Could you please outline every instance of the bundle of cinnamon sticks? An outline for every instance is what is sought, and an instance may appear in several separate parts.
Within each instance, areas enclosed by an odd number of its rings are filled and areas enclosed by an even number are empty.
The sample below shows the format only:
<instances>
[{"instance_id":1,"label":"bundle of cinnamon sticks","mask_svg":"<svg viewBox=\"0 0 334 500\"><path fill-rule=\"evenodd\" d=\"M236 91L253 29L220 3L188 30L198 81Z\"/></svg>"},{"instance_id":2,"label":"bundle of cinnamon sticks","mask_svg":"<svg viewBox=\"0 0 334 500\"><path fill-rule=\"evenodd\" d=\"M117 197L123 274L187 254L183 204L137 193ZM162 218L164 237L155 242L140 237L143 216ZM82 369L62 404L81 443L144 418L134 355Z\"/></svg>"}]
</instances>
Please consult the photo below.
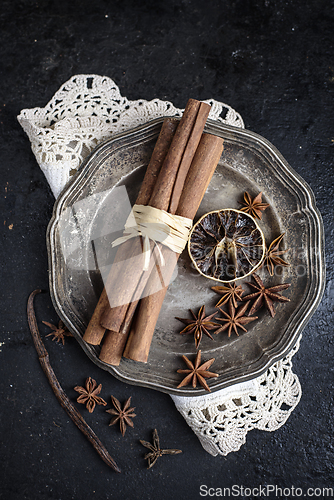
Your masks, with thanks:
<instances>
[{"instance_id":1,"label":"bundle of cinnamon sticks","mask_svg":"<svg viewBox=\"0 0 334 500\"><path fill-rule=\"evenodd\" d=\"M105 286L83 338L87 342L94 345L102 344L99 357L102 361L115 366L119 364L122 356L136 361L147 362L155 327L165 295L179 255L163 244L150 241L151 258L146 268L144 263L143 240L142 236L135 236L119 246ZM147 205L166 212L190 219L194 218L223 150L223 139L203 132L210 109L208 104L190 98L181 119L165 118L135 205ZM137 266L133 267L133 259L136 255Z\"/></svg>"}]
</instances>

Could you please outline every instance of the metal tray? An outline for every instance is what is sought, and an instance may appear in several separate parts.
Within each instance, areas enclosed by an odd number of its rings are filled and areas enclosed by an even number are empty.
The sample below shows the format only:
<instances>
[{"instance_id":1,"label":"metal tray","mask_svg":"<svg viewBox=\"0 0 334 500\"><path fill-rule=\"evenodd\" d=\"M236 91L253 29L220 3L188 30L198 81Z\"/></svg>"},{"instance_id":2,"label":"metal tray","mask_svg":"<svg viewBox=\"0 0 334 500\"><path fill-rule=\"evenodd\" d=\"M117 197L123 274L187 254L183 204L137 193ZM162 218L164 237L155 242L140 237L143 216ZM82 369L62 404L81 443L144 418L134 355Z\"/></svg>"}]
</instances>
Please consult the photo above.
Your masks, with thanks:
<instances>
[{"instance_id":1,"label":"metal tray","mask_svg":"<svg viewBox=\"0 0 334 500\"><path fill-rule=\"evenodd\" d=\"M213 312L218 296L210 289L215 283L196 273L185 250L179 260L174 278L170 285L160 314L147 363L139 363L123 358L119 367L111 367L98 359L99 348L84 343L82 337L103 287L101 263L110 259L110 241L121 234L122 226L127 217L127 206L120 206L117 193L128 194L128 212L135 199L163 120L157 119L133 130L125 132L97 147L85 162L79 172L56 201L47 233L51 296L57 312L92 361L124 382L184 396L196 396L206 393L201 387L194 389L190 386L176 389L182 378L175 370L186 367L180 357L184 354L193 359L196 354L193 337L178 335L183 325L174 317L189 317L188 308L196 310L205 303L207 312ZM205 131L224 137L224 150L215 173L196 216L196 220L206 212L226 208L241 208L239 203L245 190L254 195L261 191L270 206L264 213L260 225L268 242L284 232L284 247L290 249L285 258L292 264L273 278L265 277L270 286L283 282L291 282L291 287L284 293L291 301L285 304L275 303L277 313L274 319L262 308L258 313L259 319L248 325L248 333L228 337L224 332L211 339L205 336L201 341L202 359L216 358L212 368L220 377L208 381L212 392L259 375L275 362L288 353L319 304L323 292L325 275L323 226L311 189L267 140L254 133L208 121Z\"/></svg>"}]
</instances>

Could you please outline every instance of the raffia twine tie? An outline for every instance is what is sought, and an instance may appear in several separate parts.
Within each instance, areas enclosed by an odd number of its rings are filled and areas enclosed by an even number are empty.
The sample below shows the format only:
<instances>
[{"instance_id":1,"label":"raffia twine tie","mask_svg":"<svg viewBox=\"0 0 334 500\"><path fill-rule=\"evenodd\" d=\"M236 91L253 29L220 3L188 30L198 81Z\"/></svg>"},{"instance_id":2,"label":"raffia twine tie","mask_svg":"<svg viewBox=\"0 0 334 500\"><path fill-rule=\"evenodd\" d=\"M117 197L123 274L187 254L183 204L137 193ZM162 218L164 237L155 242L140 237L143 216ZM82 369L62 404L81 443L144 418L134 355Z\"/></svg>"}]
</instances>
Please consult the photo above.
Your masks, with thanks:
<instances>
[{"instance_id":1,"label":"raffia twine tie","mask_svg":"<svg viewBox=\"0 0 334 500\"><path fill-rule=\"evenodd\" d=\"M150 206L138 205L135 204L125 224L123 236L113 241L112 247L117 246L132 238L139 236L143 237L143 246L144 262L143 271L149 270L149 264L151 255L150 240L154 241L155 243L159 242L166 246L176 253L181 254L187 243L190 231L192 227L192 219L176 215L173 215L165 211ZM162 267L165 263L161 250L158 245L156 245L159 253Z\"/></svg>"}]
</instances>

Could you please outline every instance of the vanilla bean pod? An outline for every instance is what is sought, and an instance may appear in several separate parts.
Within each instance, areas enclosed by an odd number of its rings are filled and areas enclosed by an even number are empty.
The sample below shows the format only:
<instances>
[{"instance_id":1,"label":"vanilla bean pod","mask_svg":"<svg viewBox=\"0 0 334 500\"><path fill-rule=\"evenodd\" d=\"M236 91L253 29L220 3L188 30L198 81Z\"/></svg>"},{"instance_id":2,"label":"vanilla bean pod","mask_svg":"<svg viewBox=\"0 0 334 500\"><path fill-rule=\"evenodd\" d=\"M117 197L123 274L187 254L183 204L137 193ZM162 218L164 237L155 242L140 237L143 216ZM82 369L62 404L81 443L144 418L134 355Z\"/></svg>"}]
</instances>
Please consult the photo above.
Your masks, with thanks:
<instances>
[{"instance_id":1,"label":"vanilla bean pod","mask_svg":"<svg viewBox=\"0 0 334 500\"><path fill-rule=\"evenodd\" d=\"M115 461L112 459L107 450L94 432L85 421L81 415L69 399L63 390L50 364L48 353L41 338L37 324L33 303L35 295L42 291L37 289L31 293L28 299L27 309L28 323L41 366L59 402L74 423L88 439L104 462L117 472L121 472Z\"/></svg>"}]
</instances>

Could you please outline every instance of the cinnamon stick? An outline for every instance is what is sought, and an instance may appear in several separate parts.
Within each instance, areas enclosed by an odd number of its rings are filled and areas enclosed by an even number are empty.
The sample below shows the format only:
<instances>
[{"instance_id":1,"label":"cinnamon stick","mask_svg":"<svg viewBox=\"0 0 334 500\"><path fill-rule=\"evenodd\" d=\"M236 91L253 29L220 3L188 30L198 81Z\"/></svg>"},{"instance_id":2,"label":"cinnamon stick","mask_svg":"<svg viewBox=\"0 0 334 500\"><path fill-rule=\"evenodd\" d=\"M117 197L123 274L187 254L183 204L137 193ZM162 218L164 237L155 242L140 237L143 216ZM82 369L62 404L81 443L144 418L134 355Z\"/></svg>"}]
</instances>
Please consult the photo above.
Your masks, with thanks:
<instances>
[{"instance_id":1,"label":"cinnamon stick","mask_svg":"<svg viewBox=\"0 0 334 500\"><path fill-rule=\"evenodd\" d=\"M173 189L168 211L172 214L175 214L177 209L184 185L188 172L201 138L204 127L210 111L210 106L202 102L201 101L198 113L197 118L188 141L187 148L183 156L182 161Z\"/></svg>"},{"instance_id":2,"label":"cinnamon stick","mask_svg":"<svg viewBox=\"0 0 334 500\"><path fill-rule=\"evenodd\" d=\"M164 121L151 158L145 174L143 182L138 196L136 202L138 204L146 205L150 199L160 170L167 153L179 121L170 117L164 120ZM83 337L85 341L91 344L96 345L100 344L105 333L105 328L100 325L101 316L105 309L109 304L107 289L105 286ZM130 252L134 250L134 241L129 241L120 246L115 257L115 262L119 262ZM136 238L138 244L140 244L140 238ZM139 251L142 251L140 246Z\"/></svg>"},{"instance_id":3,"label":"cinnamon stick","mask_svg":"<svg viewBox=\"0 0 334 500\"><path fill-rule=\"evenodd\" d=\"M130 330L131 325L132 321L139 299L130 303L126 313L125 317L121 326L119 332L111 330L106 330L106 333L104 337L103 342L99 356L100 360L114 366L118 366L120 363Z\"/></svg>"},{"instance_id":4,"label":"cinnamon stick","mask_svg":"<svg viewBox=\"0 0 334 500\"><path fill-rule=\"evenodd\" d=\"M219 160L223 150L223 139L210 134L203 134L202 138L188 174L177 209L176 214L186 217L194 218L203 197ZM150 291L156 287L151 278L147 284L144 295L137 308L135 320L130 332L123 356L136 361L147 362L150 347L154 332L155 327L168 286L165 287L159 291L150 295ZM169 277L171 277L176 263L175 253L166 247L163 247L163 253L165 261L165 265L169 271Z\"/></svg>"},{"instance_id":5,"label":"cinnamon stick","mask_svg":"<svg viewBox=\"0 0 334 500\"><path fill-rule=\"evenodd\" d=\"M104 338L103 343L99 357L100 360L109 364L113 366L118 366L122 357L123 352L127 341L129 331L124 333L107 330Z\"/></svg>"},{"instance_id":6,"label":"cinnamon stick","mask_svg":"<svg viewBox=\"0 0 334 500\"><path fill-rule=\"evenodd\" d=\"M174 186L179 175L184 178L189 169L193 157L201 137L205 122L210 110L210 105L189 99L172 141L156 182L148 205L161 210L168 210L174 191ZM105 328L114 331L119 331L124 320L130 303L139 299L151 273L143 271L139 261L136 267L124 261L116 282L107 283L106 288L108 295L114 297L119 303L114 307L106 307L101 317L100 324ZM177 181L177 187L181 183Z\"/></svg>"},{"instance_id":7,"label":"cinnamon stick","mask_svg":"<svg viewBox=\"0 0 334 500\"><path fill-rule=\"evenodd\" d=\"M185 110L177 129L156 183L150 200L148 204L161 210L167 210L171 203L176 207L180 197L184 182L200 140L208 116L211 108L208 104L189 99ZM100 360L115 366L119 365L121 359L133 316L154 264L153 258L151 259L149 272L141 273L137 286L129 304L112 308L106 307L101 317L101 325L107 328L108 332L104 339L99 356ZM153 255L156 250L152 243ZM119 334L125 334L126 338L122 338Z\"/></svg>"},{"instance_id":8,"label":"cinnamon stick","mask_svg":"<svg viewBox=\"0 0 334 500\"><path fill-rule=\"evenodd\" d=\"M177 129L156 183L150 200L149 205L162 210L167 210L170 205L174 213L180 198L184 182L200 140L210 109L210 105L190 99ZM109 364L118 365L122 355L126 339L120 338L119 333L128 334L130 325L138 303L151 273L143 272L139 278L138 284L128 306L111 308L107 306L101 318L101 324L109 330L104 339L99 358ZM152 258L150 270L151 272L154 262Z\"/></svg>"},{"instance_id":9,"label":"cinnamon stick","mask_svg":"<svg viewBox=\"0 0 334 500\"><path fill-rule=\"evenodd\" d=\"M108 303L108 296L104 287L98 302L83 337L83 340L93 345L99 345L105 333L105 329L100 324L101 316L104 310Z\"/></svg>"}]
</instances>

